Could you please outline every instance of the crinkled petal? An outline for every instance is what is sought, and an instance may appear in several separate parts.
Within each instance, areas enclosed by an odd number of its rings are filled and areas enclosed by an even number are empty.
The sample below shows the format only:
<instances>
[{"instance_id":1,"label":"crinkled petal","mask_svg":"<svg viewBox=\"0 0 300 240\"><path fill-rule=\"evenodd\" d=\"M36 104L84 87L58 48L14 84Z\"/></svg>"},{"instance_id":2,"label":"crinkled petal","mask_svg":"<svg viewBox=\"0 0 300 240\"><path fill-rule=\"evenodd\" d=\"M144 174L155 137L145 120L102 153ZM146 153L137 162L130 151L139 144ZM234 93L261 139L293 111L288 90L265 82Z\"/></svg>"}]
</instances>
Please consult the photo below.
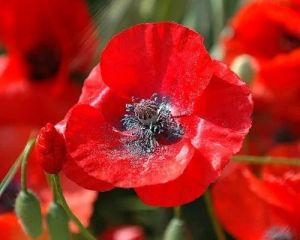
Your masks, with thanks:
<instances>
[{"instance_id":1,"label":"crinkled petal","mask_svg":"<svg viewBox=\"0 0 300 240\"><path fill-rule=\"evenodd\" d=\"M99 191L107 191L112 189L113 187L112 185L108 183L91 176L85 172L82 168L77 165L77 163L70 158L68 158L64 164L63 171L66 176L74 182L79 185L87 189ZM73 177L76 176L75 178Z\"/></svg>"},{"instance_id":2,"label":"crinkled petal","mask_svg":"<svg viewBox=\"0 0 300 240\"><path fill-rule=\"evenodd\" d=\"M272 227L285 226L289 226L289 223L284 220L286 219L280 219L268 206L268 205L252 192L249 186L250 181L249 177L251 174L247 168L239 166L230 167L233 167L226 172L224 172L224 177L221 177L214 187L212 193L214 208L218 218L227 231L236 238L242 240L265 239L263 238Z\"/></svg>"},{"instance_id":3,"label":"crinkled petal","mask_svg":"<svg viewBox=\"0 0 300 240\"><path fill-rule=\"evenodd\" d=\"M201 96L197 100L196 110L191 119L183 119L182 123L183 126L188 125L186 135L192 139L192 144L209 159L211 160L216 168L222 169L229 159L232 154L236 153L240 150L243 140L251 125L251 120L250 116L252 112L253 106L249 89L246 84L240 81L238 77L223 64L215 61L215 73L210 83Z\"/></svg>"},{"instance_id":4,"label":"crinkled petal","mask_svg":"<svg viewBox=\"0 0 300 240\"><path fill-rule=\"evenodd\" d=\"M194 99L204 90L208 83L212 73L210 62L210 58L204 46L202 37L197 33L181 25L174 23L147 23L137 25L116 35L109 43L103 52L100 63L103 80L109 87L123 96L132 97L149 98L154 92L170 98L173 106L187 111L192 110Z\"/></svg>"},{"instance_id":5,"label":"crinkled petal","mask_svg":"<svg viewBox=\"0 0 300 240\"><path fill-rule=\"evenodd\" d=\"M138 188L135 188L135 190L142 201L149 205L159 206L164 207L170 207L184 204L190 202L194 200L198 197L205 192L209 184L215 180L219 174L212 166L210 160L203 155L197 151L182 175L172 181L166 183Z\"/></svg>"},{"instance_id":6,"label":"crinkled petal","mask_svg":"<svg viewBox=\"0 0 300 240\"><path fill-rule=\"evenodd\" d=\"M194 153L194 150L187 139L182 139L180 142L169 145L163 145L159 147L151 154L142 153L141 150L134 145L130 136L121 133L112 127L105 119L98 110L87 105L77 105L73 110L68 121L65 135L68 151L72 160L76 163L78 167L88 175L99 180L110 183L119 187L136 187L161 183L172 180L181 175L188 164ZM83 180L74 171L72 176L68 175L69 178L81 185Z\"/></svg>"},{"instance_id":7,"label":"crinkled petal","mask_svg":"<svg viewBox=\"0 0 300 240\"><path fill-rule=\"evenodd\" d=\"M95 66L87 78L85 79L84 84L82 88L82 92L79 101L79 103L84 104L88 104L92 106L98 105L97 104L101 98L101 92L107 87L104 82L103 82L99 65Z\"/></svg>"},{"instance_id":8,"label":"crinkled petal","mask_svg":"<svg viewBox=\"0 0 300 240\"><path fill-rule=\"evenodd\" d=\"M287 186L285 187L290 187L294 194L293 198L300 198L300 167L293 166L287 165L265 165L263 169L262 175L264 180L268 182L280 182ZM277 145L270 150L269 155L276 157L284 157L288 159L299 158L300 154L300 142L298 141L293 143L281 144Z\"/></svg>"},{"instance_id":9,"label":"crinkled petal","mask_svg":"<svg viewBox=\"0 0 300 240\"><path fill-rule=\"evenodd\" d=\"M300 195L299 191L300 187L300 169L299 167L284 165L264 165L262 172L262 178L264 180L260 184L267 188L267 191L260 191L259 194L263 197L270 203L278 206L292 213L296 214L300 213L299 203L300 199ZM271 149L269 155L277 157L281 157L294 158L299 157L300 153L300 147L298 142L290 144L284 144L278 145ZM274 196L273 198L267 197L265 193L268 191L272 193L268 195Z\"/></svg>"}]
</instances>

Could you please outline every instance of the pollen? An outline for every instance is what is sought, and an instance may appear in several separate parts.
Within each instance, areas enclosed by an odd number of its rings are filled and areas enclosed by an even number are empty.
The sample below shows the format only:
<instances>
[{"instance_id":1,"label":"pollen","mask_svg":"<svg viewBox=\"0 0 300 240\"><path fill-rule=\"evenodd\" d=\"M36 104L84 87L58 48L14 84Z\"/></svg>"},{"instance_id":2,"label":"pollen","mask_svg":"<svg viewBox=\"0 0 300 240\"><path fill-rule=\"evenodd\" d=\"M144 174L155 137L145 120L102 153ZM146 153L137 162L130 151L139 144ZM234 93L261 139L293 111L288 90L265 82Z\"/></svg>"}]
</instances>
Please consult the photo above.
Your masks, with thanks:
<instances>
[{"instance_id":1,"label":"pollen","mask_svg":"<svg viewBox=\"0 0 300 240\"><path fill-rule=\"evenodd\" d=\"M142 124L146 125L150 125L156 122L157 121L159 112L158 113L159 108L159 104L156 102L152 100L144 100L143 98L143 100L135 105L134 110L135 115L141 123Z\"/></svg>"},{"instance_id":2,"label":"pollen","mask_svg":"<svg viewBox=\"0 0 300 240\"><path fill-rule=\"evenodd\" d=\"M171 115L171 110L170 105L165 97L161 97L154 93L150 99L140 99L132 98L132 103L126 105L126 113L122 119L122 125L124 126L125 130L132 134L135 138L134 145L138 147L142 152L146 153L150 153L154 152L159 145L158 139L161 139L165 142L172 143L178 141L182 138L184 134L184 130L182 126L176 122L175 117Z\"/></svg>"}]
</instances>

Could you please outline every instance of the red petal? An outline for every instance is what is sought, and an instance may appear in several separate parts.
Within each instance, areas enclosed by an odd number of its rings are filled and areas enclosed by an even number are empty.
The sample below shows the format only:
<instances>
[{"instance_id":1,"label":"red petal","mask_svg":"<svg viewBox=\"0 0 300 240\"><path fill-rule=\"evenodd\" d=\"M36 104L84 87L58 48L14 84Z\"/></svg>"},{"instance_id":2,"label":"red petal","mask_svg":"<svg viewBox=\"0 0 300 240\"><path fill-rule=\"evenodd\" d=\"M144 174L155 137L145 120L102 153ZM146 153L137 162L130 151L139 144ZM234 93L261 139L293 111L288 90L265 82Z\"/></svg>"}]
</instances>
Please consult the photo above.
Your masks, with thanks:
<instances>
[{"instance_id":1,"label":"red petal","mask_svg":"<svg viewBox=\"0 0 300 240\"><path fill-rule=\"evenodd\" d=\"M207 85L212 73L210 66L210 58L204 46L202 37L197 33L181 25L174 23L148 23L144 24L140 24L122 32L114 37L103 52L100 63L104 82L111 88L123 96L132 97L149 98L153 93L157 93L169 97L174 107L188 111L192 108L194 100L203 90Z\"/></svg>"},{"instance_id":2,"label":"red petal","mask_svg":"<svg viewBox=\"0 0 300 240\"><path fill-rule=\"evenodd\" d=\"M81 0L66 0L62 1L58 0L49 0L42 5L40 5L38 0L13 0L8 2L1 0L0 19L0 31L1 41L10 53L17 53L23 61L25 53L33 47L43 43L50 43L52 47L54 44L61 54L62 58L62 63L67 65L68 69L72 69L80 72L89 68L95 54L98 43L96 38L95 29L85 1ZM67 11L69 7L73 11ZM26 12L26 18L24 18L24 12Z\"/></svg>"},{"instance_id":3,"label":"red petal","mask_svg":"<svg viewBox=\"0 0 300 240\"><path fill-rule=\"evenodd\" d=\"M192 140L192 144L203 154L212 161L216 169L222 169L229 159L231 155L239 151L243 140L251 125L251 121L250 117L253 107L249 89L246 84L240 81L238 77L223 64L215 61L215 74L210 83L201 96L197 100L196 110L192 120L183 120L182 124L185 126L193 126L188 128L186 133Z\"/></svg>"},{"instance_id":4,"label":"red petal","mask_svg":"<svg viewBox=\"0 0 300 240\"><path fill-rule=\"evenodd\" d=\"M276 200L270 201L270 198L265 198L272 204L277 205L293 213L298 215L300 212L299 204L300 198L299 189L300 191L300 168L286 165L264 165L262 173L263 183L268 189L272 194ZM269 155L277 157L295 158L300 156L300 147L299 143L294 143L290 144L284 144L276 146L270 151ZM261 195L264 196L264 191L262 191Z\"/></svg>"},{"instance_id":5,"label":"red petal","mask_svg":"<svg viewBox=\"0 0 300 240\"><path fill-rule=\"evenodd\" d=\"M266 181L276 182L280 182L292 188L295 194L296 194L300 197L300 167L291 166L287 165L265 165L263 169L263 179ZM273 147L269 153L269 155L277 157L295 158L299 158L300 154L300 142L298 142L276 145L278 146Z\"/></svg>"},{"instance_id":6,"label":"red petal","mask_svg":"<svg viewBox=\"0 0 300 240\"><path fill-rule=\"evenodd\" d=\"M0 110L1 108L0 121L1 124L11 124L20 123L32 126L32 127L41 126L48 122L58 122L66 112L76 101L80 92L79 87L70 82L63 85L59 92L54 92L52 88L56 86L52 81L39 85L33 85L24 75L20 75L20 71L15 65L11 65L8 63L9 66L3 74L0 73ZM65 80L70 81L66 77Z\"/></svg>"},{"instance_id":7,"label":"red petal","mask_svg":"<svg viewBox=\"0 0 300 240\"><path fill-rule=\"evenodd\" d=\"M79 101L79 103L84 104L88 104L92 106L95 106L101 98L101 92L107 87L104 82L103 82L99 65L95 66L87 78L85 79L84 84L82 88L82 92Z\"/></svg>"},{"instance_id":8,"label":"red petal","mask_svg":"<svg viewBox=\"0 0 300 240\"><path fill-rule=\"evenodd\" d=\"M169 181L182 174L193 155L193 149L188 140L184 139L175 144L159 147L153 154L142 154L129 147L124 141L131 140L129 137L118 132L108 123L105 120L98 110L86 105L78 105L73 110L68 121L65 134L68 152L70 153L72 159L80 169L90 176L96 179L107 182L119 187L135 187L161 183ZM72 175L67 175L73 180L81 185L85 184L75 170Z\"/></svg>"},{"instance_id":9,"label":"red petal","mask_svg":"<svg viewBox=\"0 0 300 240\"><path fill-rule=\"evenodd\" d=\"M1 58L0 89L0 122L12 124L17 123L37 125L42 125L49 121L54 122L59 121L68 109L78 99L79 88L71 84L69 76L75 73L81 74L89 69L97 49L97 39L95 35L95 29L85 1L81 0L48 0L41 6L37 0L13 0L11 1L1 1L0 16L0 34L1 42L8 52L8 60L6 64ZM31 75L42 75L46 78L35 78ZM26 17L23 16L26 11Z\"/></svg>"},{"instance_id":10,"label":"red petal","mask_svg":"<svg viewBox=\"0 0 300 240\"><path fill-rule=\"evenodd\" d=\"M196 108L196 114L200 116L200 117L221 127L245 134L251 126L251 121L250 116L252 112L253 108L249 87L243 82L224 64L218 61L214 61L215 72L213 77L202 95L198 98Z\"/></svg>"},{"instance_id":11,"label":"red petal","mask_svg":"<svg viewBox=\"0 0 300 240\"><path fill-rule=\"evenodd\" d=\"M194 200L198 197L205 192L209 184L215 180L219 174L218 172L214 170L209 159L205 158L200 152L196 152L193 158L183 173L183 174L174 180L166 183L155 185L138 188L134 189L145 204L164 207L170 207L184 204L190 202Z\"/></svg>"},{"instance_id":12,"label":"red petal","mask_svg":"<svg viewBox=\"0 0 300 240\"><path fill-rule=\"evenodd\" d=\"M213 202L216 213L219 219L227 231L238 239L242 240L265 239L262 238L271 227L276 226L290 226L284 219L279 219L273 211L269 208L267 204L254 194L249 187L250 178L251 173L246 167L236 166L228 170L227 174L222 177L215 185L212 192Z\"/></svg>"},{"instance_id":13,"label":"red petal","mask_svg":"<svg viewBox=\"0 0 300 240\"><path fill-rule=\"evenodd\" d=\"M226 58L231 62L233 58L241 54L247 53L261 60L269 59L279 54L283 54L298 46L288 40L289 38L294 36L295 38L299 37L299 33L298 29L294 27L299 21L299 17L298 12L291 8L277 3L277 1L263 1L257 2L257 1L247 5L238 12L234 18L231 24L233 31L226 42Z\"/></svg>"},{"instance_id":14,"label":"red petal","mask_svg":"<svg viewBox=\"0 0 300 240\"><path fill-rule=\"evenodd\" d=\"M73 158L68 158L66 162L64 164L63 171L66 176L74 182L79 185L87 189L98 191L107 191L112 189L113 187L112 185L108 183L91 176L87 173L79 166L78 166L76 162L71 159Z\"/></svg>"}]
</instances>

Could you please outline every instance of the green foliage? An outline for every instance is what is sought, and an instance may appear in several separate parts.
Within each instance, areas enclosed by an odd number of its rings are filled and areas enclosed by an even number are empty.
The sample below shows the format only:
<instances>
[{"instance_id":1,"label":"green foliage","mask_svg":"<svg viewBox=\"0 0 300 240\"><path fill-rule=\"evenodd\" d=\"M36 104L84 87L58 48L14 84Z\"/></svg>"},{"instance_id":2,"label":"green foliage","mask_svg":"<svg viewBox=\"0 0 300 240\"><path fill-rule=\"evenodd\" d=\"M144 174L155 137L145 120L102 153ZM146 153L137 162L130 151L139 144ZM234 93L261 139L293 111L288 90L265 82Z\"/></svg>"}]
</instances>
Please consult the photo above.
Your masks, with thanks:
<instances>
[{"instance_id":1,"label":"green foliage","mask_svg":"<svg viewBox=\"0 0 300 240\"><path fill-rule=\"evenodd\" d=\"M111 37L122 30L136 24L143 22L174 21L185 25L196 30L204 36L206 46L210 48L214 45L214 41L224 26L228 19L234 12L240 4L240 0L231 0L227 1L223 0L88 0L90 9L98 26L101 37L101 47L103 48Z\"/></svg>"}]
</instances>

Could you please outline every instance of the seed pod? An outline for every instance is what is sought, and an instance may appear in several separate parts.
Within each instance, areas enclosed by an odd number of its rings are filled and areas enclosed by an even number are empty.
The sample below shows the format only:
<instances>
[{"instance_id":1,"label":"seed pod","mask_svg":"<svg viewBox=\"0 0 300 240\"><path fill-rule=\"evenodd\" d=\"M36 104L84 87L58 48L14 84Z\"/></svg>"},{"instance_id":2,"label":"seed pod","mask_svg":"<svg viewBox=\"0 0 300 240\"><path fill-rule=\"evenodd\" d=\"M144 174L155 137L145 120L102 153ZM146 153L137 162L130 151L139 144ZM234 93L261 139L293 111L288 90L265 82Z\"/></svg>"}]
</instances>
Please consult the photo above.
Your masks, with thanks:
<instances>
[{"instance_id":1,"label":"seed pod","mask_svg":"<svg viewBox=\"0 0 300 240\"><path fill-rule=\"evenodd\" d=\"M254 74L254 64L253 66L254 61L253 60L249 55L244 54L235 58L231 65L231 69L245 82L248 83L248 84L252 82Z\"/></svg>"},{"instance_id":2,"label":"seed pod","mask_svg":"<svg viewBox=\"0 0 300 240\"><path fill-rule=\"evenodd\" d=\"M47 123L40 131L37 138L36 151L37 157L42 167L47 173L51 174L55 174L59 172L62 168L63 162L65 158L66 152L65 142L63 137L56 129L51 123Z\"/></svg>"},{"instance_id":3,"label":"seed pod","mask_svg":"<svg viewBox=\"0 0 300 240\"><path fill-rule=\"evenodd\" d=\"M191 238L190 232L189 232L184 223L181 219L175 218L173 218L168 225L166 230L165 231L164 235L163 240L190 240Z\"/></svg>"},{"instance_id":4,"label":"seed pod","mask_svg":"<svg viewBox=\"0 0 300 240\"><path fill-rule=\"evenodd\" d=\"M68 226L68 218L64 210L60 204L53 202L52 202L49 207L47 215L47 221L49 233L51 237L51 240L65 240L69 239L70 234Z\"/></svg>"},{"instance_id":5,"label":"seed pod","mask_svg":"<svg viewBox=\"0 0 300 240\"><path fill-rule=\"evenodd\" d=\"M35 195L35 194L29 191L24 191L22 190L18 195L16 199L15 207L15 211L18 217L25 232L30 236L34 238L39 236L42 232L42 218L40 205L39 201Z\"/></svg>"}]
</instances>

